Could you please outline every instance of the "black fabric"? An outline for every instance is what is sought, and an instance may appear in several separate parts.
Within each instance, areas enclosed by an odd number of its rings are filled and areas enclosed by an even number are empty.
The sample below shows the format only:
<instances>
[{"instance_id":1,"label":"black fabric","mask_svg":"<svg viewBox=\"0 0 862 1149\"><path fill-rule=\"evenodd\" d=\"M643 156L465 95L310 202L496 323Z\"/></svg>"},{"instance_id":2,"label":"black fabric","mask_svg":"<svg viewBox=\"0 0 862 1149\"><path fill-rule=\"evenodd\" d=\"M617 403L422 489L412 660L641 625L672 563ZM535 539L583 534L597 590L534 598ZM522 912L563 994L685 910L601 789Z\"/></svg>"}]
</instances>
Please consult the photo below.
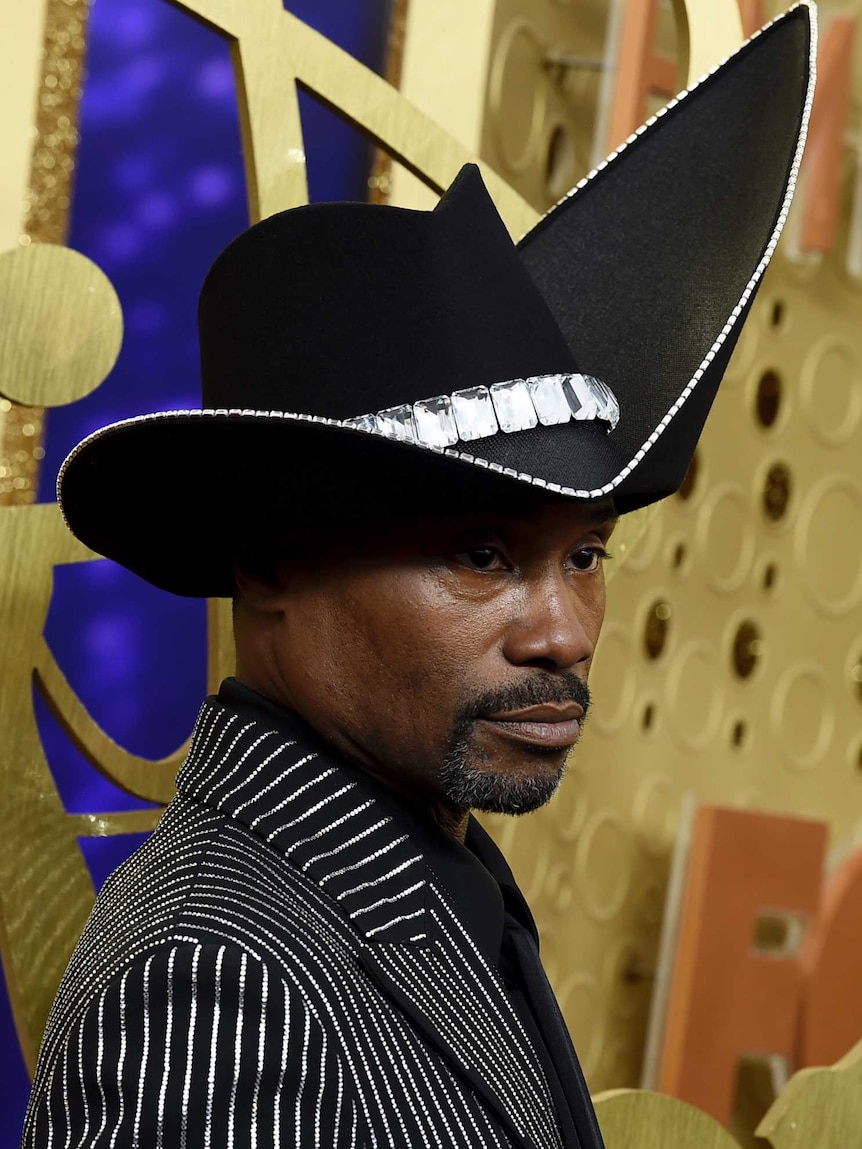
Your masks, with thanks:
<instances>
[{"instance_id":1,"label":"black fabric","mask_svg":"<svg viewBox=\"0 0 862 1149\"><path fill-rule=\"evenodd\" d=\"M571 1111L569 1100L566 1096L561 1081L527 994L526 987L529 979L538 975L534 963L524 963L525 946L536 952L536 964L539 960L534 941L522 923L512 914L506 913L504 935L500 958L500 972L514 1006L542 1064L553 1098L565 1145L581 1146Z\"/></svg>"},{"instance_id":2,"label":"black fabric","mask_svg":"<svg viewBox=\"0 0 862 1149\"><path fill-rule=\"evenodd\" d=\"M389 813L399 830L409 832L413 845L422 851L425 861L441 883L466 930L489 965L498 969L515 1009L539 1059L553 1097L564 1145L569 1149L602 1149L601 1135L571 1040L550 988L539 957L537 929L528 906L505 859L478 822L471 816L464 846L445 832L422 812L364 773L378 795L379 805ZM234 679L226 679L219 690L219 700L240 715L268 722L292 738L299 733L303 741L316 741L319 737L297 716Z\"/></svg>"},{"instance_id":3,"label":"black fabric","mask_svg":"<svg viewBox=\"0 0 862 1149\"><path fill-rule=\"evenodd\" d=\"M273 215L241 235L217 258L202 288L199 312L203 406L213 408L284 409L344 418L479 385L531 374L577 370L568 344L518 255L475 166L466 165L432 212L356 203L315 204Z\"/></svg>"},{"instance_id":4,"label":"black fabric","mask_svg":"<svg viewBox=\"0 0 862 1149\"><path fill-rule=\"evenodd\" d=\"M261 536L270 518L285 527L384 513L420 514L518 499L548 499L547 482L582 500L611 493L620 512L652 502L676 490L684 474L776 235L802 129L809 83L810 12L802 5L780 18L669 110L514 246L474 166L467 164L432 213L360 204L313 205L274 215L237 238L216 261L203 288L200 310L203 402L215 415L181 414L108 429L74 451L61 474L60 499L69 526L83 542L167 590L196 595L230 595L230 562L244 536ZM621 412L618 427L576 421L459 443L446 458L426 449L298 418L349 418L471 387L527 376L581 370L603 379L616 393ZM154 488L153 461L170 474L170 490ZM271 417L231 414L229 410L273 412Z\"/></svg>"},{"instance_id":5,"label":"black fabric","mask_svg":"<svg viewBox=\"0 0 862 1149\"><path fill-rule=\"evenodd\" d=\"M543 1038L542 1043L538 1048L561 1119L564 1142L584 1146L603 1146L602 1137L586 1083L566 1026L541 964L535 940L514 914L506 914L505 945L509 949L511 967L520 969L522 990L528 1010Z\"/></svg>"},{"instance_id":6,"label":"black fabric","mask_svg":"<svg viewBox=\"0 0 862 1149\"><path fill-rule=\"evenodd\" d=\"M564 1144L601 1149L603 1141L584 1077L567 1027L541 964L538 933L530 910L503 856L476 820L471 819L466 842L493 874L503 894L505 915L503 936L498 967L513 1004L542 1064L555 1104Z\"/></svg>"}]
</instances>

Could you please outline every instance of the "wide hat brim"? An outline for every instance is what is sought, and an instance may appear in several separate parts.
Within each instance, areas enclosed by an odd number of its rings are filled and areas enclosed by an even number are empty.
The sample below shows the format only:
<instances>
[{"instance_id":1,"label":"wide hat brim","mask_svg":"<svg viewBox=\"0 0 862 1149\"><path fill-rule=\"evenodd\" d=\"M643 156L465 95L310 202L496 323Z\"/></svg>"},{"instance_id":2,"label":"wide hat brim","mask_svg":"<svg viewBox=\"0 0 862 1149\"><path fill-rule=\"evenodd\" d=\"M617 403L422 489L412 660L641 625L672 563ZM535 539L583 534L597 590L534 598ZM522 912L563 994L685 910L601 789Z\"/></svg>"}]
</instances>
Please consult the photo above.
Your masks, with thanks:
<instances>
[{"instance_id":1,"label":"wide hat brim","mask_svg":"<svg viewBox=\"0 0 862 1149\"><path fill-rule=\"evenodd\" d=\"M105 554L158 587L184 596L229 597L233 592L232 563L237 554L264 550L288 539L296 530L334 528L390 518L444 515L470 509L515 508L568 497L492 468L473 465L420 447L297 416L180 412L146 417L117 425L68 464L63 478L64 504L98 509L75 521L75 533L97 553ZM123 483L105 481L118 474L124 475Z\"/></svg>"},{"instance_id":2,"label":"wide hat brim","mask_svg":"<svg viewBox=\"0 0 862 1149\"><path fill-rule=\"evenodd\" d=\"M316 205L271 217L240 237L216 262L201 297L205 410L154 414L106 427L79 444L61 468L57 491L68 525L83 542L162 588L186 595L231 595L231 559L250 544L283 538L299 527L355 522L373 515L417 515L562 498L590 501L611 498L620 513L651 503L678 489L733 348L784 224L799 167L813 92L814 9L803 3L768 26L714 72L668 105L561 202L513 250L475 169L463 171L435 214L353 205ZM329 387L318 347L303 348L304 331L326 324L331 309L345 308L332 330L349 324L364 283L352 301L338 281L312 296L284 293L294 309L321 307L295 319L300 341L276 343L287 321L270 296L250 297L251 270L272 261L280 228L305 242L311 257L333 223L342 228L336 264L355 227L404 229L431 253L431 324L404 332L400 363L393 331L373 332L363 351L334 363ZM597 420L497 434L437 450L341 425L352 416L514 376L583 370L601 377L616 393L622 414L612 434ZM491 269L476 291L465 258L473 234L486 234ZM259 388L259 379L281 381L298 359L296 405ZM249 350L266 324L277 358L248 372ZM480 289L505 280L498 314L487 316ZM453 251L455 275L441 282L437 249ZM242 293L220 291L219 278L237 280L245 259ZM375 286L398 306L397 290L384 275ZM243 306L248 313L246 346L236 336ZM395 369L389 371L381 348L395 347ZM464 299L447 315L448 295L461 290ZM428 363L448 343L455 356ZM376 322L375 303L356 327ZM425 324L419 280L415 312ZM413 349L426 336L424 356ZM468 311L473 328L459 326Z\"/></svg>"}]
</instances>

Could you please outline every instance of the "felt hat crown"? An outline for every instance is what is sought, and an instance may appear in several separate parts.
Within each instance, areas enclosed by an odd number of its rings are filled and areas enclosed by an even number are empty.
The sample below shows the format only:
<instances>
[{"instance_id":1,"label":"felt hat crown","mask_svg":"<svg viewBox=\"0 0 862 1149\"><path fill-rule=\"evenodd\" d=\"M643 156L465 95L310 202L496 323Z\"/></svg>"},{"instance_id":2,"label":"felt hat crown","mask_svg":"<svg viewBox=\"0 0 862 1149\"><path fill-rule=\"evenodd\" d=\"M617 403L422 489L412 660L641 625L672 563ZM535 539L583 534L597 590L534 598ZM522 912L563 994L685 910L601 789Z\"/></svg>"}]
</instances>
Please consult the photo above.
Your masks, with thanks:
<instances>
[{"instance_id":1,"label":"felt hat crown","mask_svg":"<svg viewBox=\"0 0 862 1149\"><path fill-rule=\"evenodd\" d=\"M733 348L784 223L798 172L813 93L814 8L804 2L775 20L708 76L668 105L555 206L516 247L509 237L474 165L466 165L432 213L354 203L309 205L272 216L240 235L215 261L200 296L203 409L143 416L101 429L73 450L59 474L59 498L68 523L81 540L163 588L194 596L231 594L231 558L246 545L305 524L339 523L374 513L407 514L553 498L612 499L620 513L646 505L678 489ZM153 489L151 459L171 456L172 490Z\"/></svg>"}]
</instances>

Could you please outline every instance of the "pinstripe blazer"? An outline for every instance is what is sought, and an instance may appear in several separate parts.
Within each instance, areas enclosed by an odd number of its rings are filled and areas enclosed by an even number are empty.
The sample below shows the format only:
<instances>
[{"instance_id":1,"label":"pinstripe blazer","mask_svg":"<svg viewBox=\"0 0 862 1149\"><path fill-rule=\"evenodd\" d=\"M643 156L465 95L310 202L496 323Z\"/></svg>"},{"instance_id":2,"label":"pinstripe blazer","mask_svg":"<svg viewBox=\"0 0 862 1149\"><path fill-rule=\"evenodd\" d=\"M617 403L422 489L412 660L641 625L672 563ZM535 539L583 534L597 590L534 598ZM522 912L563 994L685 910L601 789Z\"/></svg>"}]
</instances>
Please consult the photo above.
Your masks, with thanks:
<instances>
[{"instance_id":1,"label":"pinstripe blazer","mask_svg":"<svg viewBox=\"0 0 862 1149\"><path fill-rule=\"evenodd\" d=\"M564 1145L545 1075L496 970L489 967L407 833L400 833L360 774L260 721L246 719L211 697L202 708L174 799L149 841L112 875L99 897L59 989L46 1030L24 1128L23 1147L143 1147L434 1146L554 1148ZM601 1141L587 1097L585 1115L565 1148L600 1149Z\"/></svg>"}]
</instances>

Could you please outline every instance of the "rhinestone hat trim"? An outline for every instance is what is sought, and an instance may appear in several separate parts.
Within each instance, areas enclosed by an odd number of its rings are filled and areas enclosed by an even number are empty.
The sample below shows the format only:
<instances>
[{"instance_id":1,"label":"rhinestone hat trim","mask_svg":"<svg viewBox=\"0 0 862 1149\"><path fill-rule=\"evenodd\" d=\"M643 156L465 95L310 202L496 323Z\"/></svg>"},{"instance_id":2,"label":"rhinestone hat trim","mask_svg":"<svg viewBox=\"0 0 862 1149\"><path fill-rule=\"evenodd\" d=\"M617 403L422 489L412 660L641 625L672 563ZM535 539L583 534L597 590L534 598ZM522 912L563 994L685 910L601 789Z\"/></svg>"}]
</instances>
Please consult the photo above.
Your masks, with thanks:
<instances>
[{"instance_id":1,"label":"rhinestone hat trim","mask_svg":"<svg viewBox=\"0 0 862 1149\"><path fill-rule=\"evenodd\" d=\"M564 424L572 420L605 422L609 432L616 428L620 415L619 403L609 386L594 377L580 374L549 374L495 383L489 387L479 386L343 420L340 425L433 449L443 449L497 434L529 430L540 424L547 426Z\"/></svg>"},{"instance_id":2,"label":"rhinestone hat trim","mask_svg":"<svg viewBox=\"0 0 862 1149\"><path fill-rule=\"evenodd\" d=\"M595 499L613 492L637 466L679 412L730 333L770 262L785 224L796 185L806 140L816 80L816 59L818 35L817 8L813 0L801 1L753 34L746 42L658 111L562 198L559 203L577 194L663 116L695 91L710 77L769 28L799 8L808 8L810 22L809 79L797 143L782 204L775 227L760 260L735 307L689 382L655 429L625 467L608 483L593 489L579 489L546 481L542 478L502 466L453 447L422 447L471 464L572 498ZM200 418L242 416L323 424L338 427L346 426L346 422L319 416L290 412L229 409L196 409L153 413L115 422L90 434L71 451L61 466L57 481L58 501L60 488L66 469L86 446L118 428L173 417ZM379 428L368 426L367 434L383 435Z\"/></svg>"}]
</instances>

